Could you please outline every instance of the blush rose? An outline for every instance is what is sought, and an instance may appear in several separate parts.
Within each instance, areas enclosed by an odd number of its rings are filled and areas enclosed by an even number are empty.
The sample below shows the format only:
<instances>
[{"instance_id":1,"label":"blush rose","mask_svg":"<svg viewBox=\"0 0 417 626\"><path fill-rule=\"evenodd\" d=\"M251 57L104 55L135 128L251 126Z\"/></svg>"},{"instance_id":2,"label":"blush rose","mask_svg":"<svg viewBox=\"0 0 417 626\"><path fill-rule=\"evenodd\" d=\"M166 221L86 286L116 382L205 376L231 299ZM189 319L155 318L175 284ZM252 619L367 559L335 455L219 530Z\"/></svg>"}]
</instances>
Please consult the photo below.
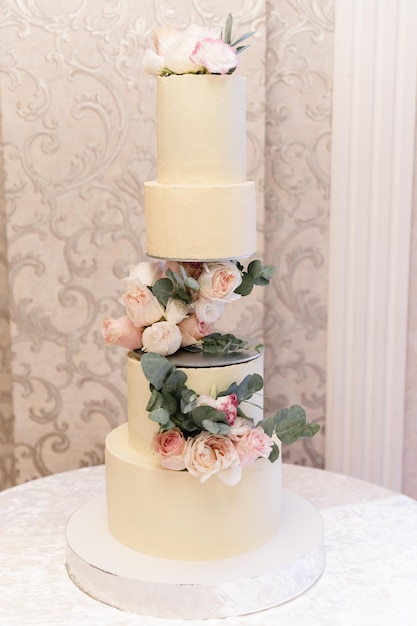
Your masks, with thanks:
<instances>
[{"instance_id":1,"label":"blush rose","mask_svg":"<svg viewBox=\"0 0 417 626\"><path fill-rule=\"evenodd\" d=\"M220 263L205 263L203 271L199 279L200 289L200 296L210 300L220 300L224 302L230 302L239 298L240 294L235 294L234 290L241 284L242 278L240 271L232 261Z\"/></svg>"},{"instance_id":2,"label":"blush rose","mask_svg":"<svg viewBox=\"0 0 417 626\"><path fill-rule=\"evenodd\" d=\"M128 315L134 325L138 327L149 326L155 322L159 321L164 316L164 309L149 289L144 285L138 283L134 286L121 297L119 302L125 306Z\"/></svg>"},{"instance_id":3,"label":"blush rose","mask_svg":"<svg viewBox=\"0 0 417 626\"><path fill-rule=\"evenodd\" d=\"M111 344L118 345L130 350L140 349L142 346L142 336L144 328L139 328L134 325L128 316L125 316L118 319L106 318L103 320L102 331L102 336L107 344Z\"/></svg>"},{"instance_id":4,"label":"blush rose","mask_svg":"<svg viewBox=\"0 0 417 626\"><path fill-rule=\"evenodd\" d=\"M272 450L273 444L273 440L260 428L248 428L238 439L235 444L235 448L240 460L242 467L250 464L259 458L268 458Z\"/></svg>"},{"instance_id":5,"label":"blush rose","mask_svg":"<svg viewBox=\"0 0 417 626\"><path fill-rule=\"evenodd\" d=\"M200 395L197 399L196 406L210 406L221 412L225 413L226 418L230 425L233 425L236 419L237 415L238 399L235 393L225 396L221 396L214 398L208 395Z\"/></svg>"},{"instance_id":6,"label":"blush rose","mask_svg":"<svg viewBox=\"0 0 417 626\"><path fill-rule=\"evenodd\" d=\"M188 439L184 452L184 462L187 470L194 476L199 477L202 483L215 474L222 480L228 484L235 484L240 480L241 474L241 470L239 458L233 443L227 436L212 434L203 430L200 434L193 438Z\"/></svg>"},{"instance_id":7,"label":"blush rose","mask_svg":"<svg viewBox=\"0 0 417 626\"><path fill-rule=\"evenodd\" d=\"M185 437L179 428L174 428L154 435L152 442L152 450L161 457L161 465L166 469L181 471L186 468L183 458L183 454L185 449L186 443Z\"/></svg>"},{"instance_id":8,"label":"blush rose","mask_svg":"<svg viewBox=\"0 0 417 626\"><path fill-rule=\"evenodd\" d=\"M181 346L185 347L199 343L204 336L206 336L212 332L212 325L200 321L194 313L178 324L182 337Z\"/></svg>"},{"instance_id":9,"label":"blush rose","mask_svg":"<svg viewBox=\"0 0 417 626\"><path fill-rule=\"evenodd\" d=\"M182 335L177 325L167 321L161 321L153 324L144 329L142 337L143 349L148 352L154 352L163 356L167 356L175 353L181 347Z\"/></svg>"},{"instance_id":10,"label":"blush rose","mask_svg":"<svg viewBox=\"0 0 417 626\"><path fill-rule=\"evenodd\" d=\"M238 61L236 49L220 39L208 38L198 42L191 56L191 61L205 68L210 74L226 74L229 70L237 67Z\"/></svg>"}]
</instances>

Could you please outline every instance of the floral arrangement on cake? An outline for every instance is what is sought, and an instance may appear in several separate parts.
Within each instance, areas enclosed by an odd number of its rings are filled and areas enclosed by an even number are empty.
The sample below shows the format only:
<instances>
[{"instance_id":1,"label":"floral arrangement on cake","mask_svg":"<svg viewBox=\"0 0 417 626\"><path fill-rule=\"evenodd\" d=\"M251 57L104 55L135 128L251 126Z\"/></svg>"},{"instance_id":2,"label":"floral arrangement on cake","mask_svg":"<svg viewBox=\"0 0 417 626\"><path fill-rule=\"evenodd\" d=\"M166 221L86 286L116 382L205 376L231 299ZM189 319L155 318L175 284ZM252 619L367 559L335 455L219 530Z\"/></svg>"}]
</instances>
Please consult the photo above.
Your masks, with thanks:
<instances>
[{"instance_id":1,"label":"floral arrangement on cake","mask_svg":"<svg viewBox=\"0 0 417 626\"><path fill-rule=\"evenodd\" d=\"M246 270L238 261L196 262L159 261L143 262L130 267L129 276L124 279L126 290L118 301L125 307L126 315L117 319L106 317L102 326L102 334L106 344L116 344L131 350L140 350L166 355L174 354L182 347L222 353L242 347L243 343L230 335L213 334L214 324L221 318L226 304L250 293L255 285L267 285L275 271L274 267L269 265L263 266L259 260L251 261Z\"/></svg>"},{"instance_id":2,"label":"floral arrangement on cake","mask_svg":"<svg viewBox=\"0 0 417 626\"><path fill-rule=\"evenodd\" d=\"M170 25L163 26L153 31L153 48L148 49L145 53L143 64L145 72L158 76L163 76L189 74L230 74L234 72L238 64L238 55L249 46L241 44L254 34L253 32L246 33L233 41L232 34L233 18L229 13L224 31L214 28L209 28L192 24L182 32Z\"/></svg>"},{"instance_id":3,"label":"floral arrangement on cake","mask_svg":"<svg viewBox=\"0 0 417 626\"><path fill-rule=\"evenodd\" d=\"M242 405L263 388L263 378L258 374L247 375L240 384L234 383L221 392L211 388L209 395L198 395L186 385L187 376L166 358L153 352L141 357L142 370L150 384L151 394L147 407L150 419L159 425L159 430L154 436L152 442L153 451L158 455L163 468L176 471L186 470L204 482L214 474L227 485L236 485L241 478L242 468L261 458L267 458L271 463L279 459L279 448L273 435L285 444L291 444L301 437L312 437L319 431L319 425L313 422L307 423L304 410L296 405L279 411L272 417L265 418L256 424L244 414Z\"/></svg>"}]
</instances>

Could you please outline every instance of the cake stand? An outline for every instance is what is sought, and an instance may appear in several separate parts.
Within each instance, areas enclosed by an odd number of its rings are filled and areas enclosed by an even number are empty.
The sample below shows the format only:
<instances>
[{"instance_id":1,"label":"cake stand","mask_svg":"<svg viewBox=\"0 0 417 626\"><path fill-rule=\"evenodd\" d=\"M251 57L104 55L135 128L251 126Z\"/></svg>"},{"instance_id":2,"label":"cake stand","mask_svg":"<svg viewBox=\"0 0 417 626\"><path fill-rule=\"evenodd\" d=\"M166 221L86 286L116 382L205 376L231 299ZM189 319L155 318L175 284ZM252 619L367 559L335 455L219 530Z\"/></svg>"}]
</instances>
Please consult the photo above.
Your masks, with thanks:
<instances>
[{"instance_id":1,"label":"cake stand","mask_svg":"<svg viewBox=\"0 0 417 626\"><path fill-rule=\"evenodd\" d=\"M313 505L299 496L284 490L281 526L276 538L255 551L235 557L213 561L178 561L161 559L133 551L116 541L108 532L105 496L98 496L81 506L70 518L66 527L67 552L66 567L71 580L84 592L99 601L125 611L147 616L177 619L206 619L242 615L267 609L293 599L308 589L319 579L325 564L322 518Z\"/></svg>"}]
</instances>

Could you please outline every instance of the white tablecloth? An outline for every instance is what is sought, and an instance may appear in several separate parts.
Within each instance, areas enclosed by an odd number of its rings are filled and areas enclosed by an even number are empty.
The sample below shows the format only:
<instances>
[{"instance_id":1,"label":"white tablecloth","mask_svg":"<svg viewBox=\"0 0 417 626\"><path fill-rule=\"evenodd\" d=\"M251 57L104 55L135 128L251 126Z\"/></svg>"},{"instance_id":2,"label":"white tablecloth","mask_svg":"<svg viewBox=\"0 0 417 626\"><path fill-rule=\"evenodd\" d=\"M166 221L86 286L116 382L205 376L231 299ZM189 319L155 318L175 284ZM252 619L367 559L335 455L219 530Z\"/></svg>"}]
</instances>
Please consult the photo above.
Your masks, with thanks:
<instances>
[{"instance_id":1,"label":"white tablecloth","mask_svg":"<svg viewBox=\"0 0 417 626\"><path fill-rule=\"evenodd\" d=\"M259 614L215 620L193 620L186 622L191 626L361 626L378 626L394 623L398 626L414 626L417 622L417 502L407 497L355 479L315 469L284 465L284 487L310 500L321 512L325 527L326 566L323 575L311 589L292 601ZM128 614L100 603L81 592L68 578L65 566L65 523L72 513L89 499L105 491L103 466L73 471L36 480L0 493L0 622L1 626L64 625L89 626L176 626L184 622Z\"/></svg>"}]
</instances>

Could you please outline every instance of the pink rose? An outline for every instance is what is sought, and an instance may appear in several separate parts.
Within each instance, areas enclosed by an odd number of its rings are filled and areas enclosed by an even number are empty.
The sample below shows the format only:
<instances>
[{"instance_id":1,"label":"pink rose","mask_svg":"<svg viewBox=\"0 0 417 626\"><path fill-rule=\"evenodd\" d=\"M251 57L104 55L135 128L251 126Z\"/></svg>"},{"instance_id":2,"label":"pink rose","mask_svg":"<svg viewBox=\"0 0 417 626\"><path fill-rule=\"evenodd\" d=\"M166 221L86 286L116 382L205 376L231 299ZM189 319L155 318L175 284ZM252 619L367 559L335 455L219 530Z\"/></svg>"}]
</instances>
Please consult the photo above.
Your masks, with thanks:
<instances>
[{"instance_id":1,"label":"pink rose","mask_svg":"<svg viewBox=\"0 0 417 626\"><path fill-rule=\"evenodd\" d=\"M217 410L225 413L226 418L230 425L233 425L236 419L237 415L238 399L235 393L225 396L220 396L215 399L208 395L203 395L199 396L196 402L196 406L211 406Z\"/></svg>"},{"instance_id":2,"label":"pink rose","mask_svg":"<svg viewBox=\"0 0 417 626\"><path fill-rule=\"evenodd\" d=\"M241 297L239 294L235 294L234 291L241 283L242 279L240 271L232 261L227 261L222 263L205 263L203 272L199 278L200 290L200 296L212 300L221 300L224 302L230 302Z\"/></svg>"},{"instance_id":3,"label":"pink rose","mask_svg":"<svg viewBox=\"0 0 417 626\"><path fill-rule=\"evenodd\" d=\"M123 295L119 300L125 307L129 317L135 326L139 327L148 326L161 319L164 314L163 308L151 291L145 285L136 285Z\"/></svg>"},{"instance_id":4,"label":"pink rose","mask_svg":"<svg viewBox=\"0 0 417 626\"><path fill-rule=\"evenodd\" d=\"M198 436L188 439L184 453L184 462L187 470L193 475L200 478L201 482L204 482L216 473L221 480L230 485L235 484L240 480L241 474L241 469L239 459L233 443L227 436L212 434L206 431L202 431Z\"/></svg>"},{"instance_id":5,"label":"pink rose","mask_svg":"<svg viewBox=\"0 0 417 626\"><path fill-rule=\"evenodd\" d=\"M241 463L242 467L250 464L258 458L268 458L271 452L273 444L273 440L260 428L248 428L246 432L241 436L235 444L235 447Z\"/></svg>"},{"instance_id":6,"label":"pink rose","mask_svg":"<svg viewBox=\"0 0 417 626\"><path fill-rule=\"evenodd\" d=\"M155 434L152 441L152 450L161 457L161 465L166 469L181 471L186 468L185 467L183 456L186 444L184 436L178 427L167 431Z\"/></svg>"},{"instance_id":7,"label":"pink rose","mask_svg":"<svg viewBox=\"0 0 417 626\"><path fill-rule=\"evenodd\" d=\"M142 337L143 349L148 352L153 352L165 356L173 354L180 348L182 339L181 333L177 325L167 321L159 321L144 329Z\"/></svg>"},{"instance_id":8,"label":"pink rose","mask_svg":"<svg viewBox=\"0 0 417 626\"><path fill-rule=\"evenodd\" d=\"M184 347L198 343L202 338L212 332L212 326L198 320L197 316L194 314L186 318L178 324L182 337L181 346Z\"/></svg>"},{"instance_id":9,"label":"pink rose","mask_svg":"<svg viewBox=\"0 0 417 626\"><path fill-rule=\"evenodd\" d=\"M142 338L143 328L138 328L133 324L128 316L117 319L105 318L102 327L102 335L106 343L118 345L130 350L140 349L142 346Z\"/></svg>"},{"instance_id":10,"label":"pink rose","mask_svg":"<svg viewBox=\"0 0 417 626\"><path fill-rule=\"evenodd\" d=\"M207 69L210 74L225 74L231 69L237 67L238 61L236 49L220 39L213 39L209 38L198 42L191 56L191 60L197 65L202 66Z\"/></svg>"},{"instance_id":11,"label":"pink rose","mask_svg":"<svg viewBox=\"0 0 417 626\"><path fill-rule=\"evenodd\" d=\"M172 72L176 74L195 73L204 69L201 64L192 60L191 57L195 49L198 42L210 37L217 38L221 36L219 31L191 24L186 30L182 32L178 38L170 44L165 51L164 58L166 67Z\"/></svg>"},{"instance_id":12,"label":"pink rose","mask_svg":"<svg viewBox=\"0 0 417 626\"><path fill-rule=\"evenodd\" d=\"M175 74L196 73L203 70L203 66L192 61L190 57L195 49L198 42L210 38L220 38L220 31L207 28L191 24L188 28L181 32L170 26L166 26L156 29L153 34L153 38L154 50L146 50L143 64L144 70L150 74L159 75L163 74L167 70Z\"/></svg>"}]
</instances>

